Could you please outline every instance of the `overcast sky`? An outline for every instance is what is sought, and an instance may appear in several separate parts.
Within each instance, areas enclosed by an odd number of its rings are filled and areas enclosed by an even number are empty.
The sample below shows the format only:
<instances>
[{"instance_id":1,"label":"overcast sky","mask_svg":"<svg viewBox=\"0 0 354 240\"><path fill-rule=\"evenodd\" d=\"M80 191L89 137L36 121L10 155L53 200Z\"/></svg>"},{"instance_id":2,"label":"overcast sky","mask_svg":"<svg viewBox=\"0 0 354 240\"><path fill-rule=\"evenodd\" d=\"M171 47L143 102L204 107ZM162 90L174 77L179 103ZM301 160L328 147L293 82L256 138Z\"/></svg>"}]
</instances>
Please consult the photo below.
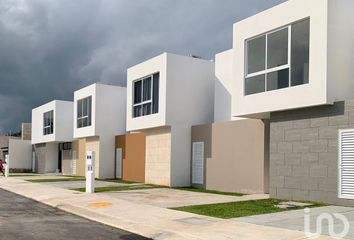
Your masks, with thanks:
<instances>
[{"instance_id":1,"label":"overcast sky","mask_svg":"<svg viewBox=\"0 0 354 240\"><path fill-rule=\"evenodd\" d=\"M21 122L31 122L31 109L52 100L72 100L74 90L98 81L125 86L127 68L163 52L171 52L184 55L195 54L207 59L213 59L216 53L232 47L232 23L285 1L283 0L26 0L0 0L0 134L19 130Z\"/></svg>"}]
</instances>

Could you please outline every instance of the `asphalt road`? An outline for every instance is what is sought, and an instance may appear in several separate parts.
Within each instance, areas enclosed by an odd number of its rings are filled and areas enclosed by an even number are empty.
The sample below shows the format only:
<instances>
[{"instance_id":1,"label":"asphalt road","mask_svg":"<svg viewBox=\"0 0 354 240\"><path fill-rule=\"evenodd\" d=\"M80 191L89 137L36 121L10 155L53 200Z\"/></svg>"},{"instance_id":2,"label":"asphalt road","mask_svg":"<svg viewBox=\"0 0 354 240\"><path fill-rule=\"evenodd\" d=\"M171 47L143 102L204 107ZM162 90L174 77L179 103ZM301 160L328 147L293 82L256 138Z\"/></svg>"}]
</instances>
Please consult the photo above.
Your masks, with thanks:
<instances>
[{"instance_id":1,"label":"asphalt road","mask_svg":"<svg viewBox=\"0 0 354 240\"><path fill-rule=\"evenodd\" d=\"M0 239L9 240L60 240L78 240L82 239L89 240L108 240L112 239L131 240L144 240L148 239L120 229L115 228L91 221L65 212L10 192L0 189Z\"/></svg>"}]
</instances>

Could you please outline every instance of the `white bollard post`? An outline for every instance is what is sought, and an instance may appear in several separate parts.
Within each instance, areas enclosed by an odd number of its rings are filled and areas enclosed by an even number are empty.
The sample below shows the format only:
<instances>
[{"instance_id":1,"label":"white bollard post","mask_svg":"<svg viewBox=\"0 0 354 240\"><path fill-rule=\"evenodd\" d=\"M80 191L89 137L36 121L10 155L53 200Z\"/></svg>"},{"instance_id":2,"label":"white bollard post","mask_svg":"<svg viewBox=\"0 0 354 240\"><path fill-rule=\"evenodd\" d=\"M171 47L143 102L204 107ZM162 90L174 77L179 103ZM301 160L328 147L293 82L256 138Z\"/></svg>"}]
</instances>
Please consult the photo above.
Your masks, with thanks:
<instances>
[{"instance_id":1,"label":"white bollard post","mask_svg":"<svg viewBox=\"0 0 354 240\"><path fill-rule=\"evenodd\" d=\"M87 165L86 180L86 193L94 193L95 173L95 152L93 151L87 151L86 160Z\"/></svg>"},{"instance_id":2,"label":"white bollard post","mask_svg":"<svg viewBox=\"0 0 354 240\"><path fill-rule=\"evenodd\" d=\"M5 156L5 164L6 162L5 169L5 177L9 177L9 156L7 153Z\"/></svg>"}]
</instances>

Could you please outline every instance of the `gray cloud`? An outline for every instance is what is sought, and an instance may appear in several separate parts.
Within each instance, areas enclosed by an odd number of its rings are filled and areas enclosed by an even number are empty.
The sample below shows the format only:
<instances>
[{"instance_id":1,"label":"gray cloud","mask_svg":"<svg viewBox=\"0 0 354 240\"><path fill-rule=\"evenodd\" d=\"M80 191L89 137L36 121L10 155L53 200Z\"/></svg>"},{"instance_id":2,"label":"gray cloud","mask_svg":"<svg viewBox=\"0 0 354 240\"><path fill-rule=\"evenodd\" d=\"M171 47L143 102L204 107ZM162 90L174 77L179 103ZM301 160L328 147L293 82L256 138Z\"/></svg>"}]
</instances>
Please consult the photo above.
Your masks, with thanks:
<instances>
[{"instance_id":1,"label":"gray cloud","mask_svg":"<svg viewBox=\"0 0 354 240\"><path fill-rule=\"evenodd\" d=\"M181 54L196 54L211 60L215 53L231 48L232 40L232 23L282 2L285 0L134 0L9 0L1 0L0 5L0 133L18 130L21 122L30 121L32 108L54 99L73 100L73 91L96 81L125 85L126 73L127 68L165 51Z\"/></svg>"}]
</instances>

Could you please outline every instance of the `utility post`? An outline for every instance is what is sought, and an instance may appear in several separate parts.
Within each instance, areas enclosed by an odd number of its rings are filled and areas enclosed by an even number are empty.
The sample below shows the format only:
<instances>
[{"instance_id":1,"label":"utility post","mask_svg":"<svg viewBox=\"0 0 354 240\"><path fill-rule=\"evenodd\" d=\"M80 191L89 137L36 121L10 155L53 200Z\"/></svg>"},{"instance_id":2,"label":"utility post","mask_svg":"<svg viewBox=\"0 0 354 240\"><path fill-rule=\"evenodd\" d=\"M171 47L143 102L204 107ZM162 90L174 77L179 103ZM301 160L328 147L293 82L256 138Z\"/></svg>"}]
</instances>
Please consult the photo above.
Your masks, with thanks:
<instances>
[{"instance_id":1,"label":"utility post","mask_svg":"<svg viewBox=\"0 0 354 240\"><path fill-rule=\"evenodd\" d=\"M86 158L86 164L87 168L86 177L86 193L94 193L95 174L95 152L93 151L87 151Z\"/></svg>"}]
</instances>

